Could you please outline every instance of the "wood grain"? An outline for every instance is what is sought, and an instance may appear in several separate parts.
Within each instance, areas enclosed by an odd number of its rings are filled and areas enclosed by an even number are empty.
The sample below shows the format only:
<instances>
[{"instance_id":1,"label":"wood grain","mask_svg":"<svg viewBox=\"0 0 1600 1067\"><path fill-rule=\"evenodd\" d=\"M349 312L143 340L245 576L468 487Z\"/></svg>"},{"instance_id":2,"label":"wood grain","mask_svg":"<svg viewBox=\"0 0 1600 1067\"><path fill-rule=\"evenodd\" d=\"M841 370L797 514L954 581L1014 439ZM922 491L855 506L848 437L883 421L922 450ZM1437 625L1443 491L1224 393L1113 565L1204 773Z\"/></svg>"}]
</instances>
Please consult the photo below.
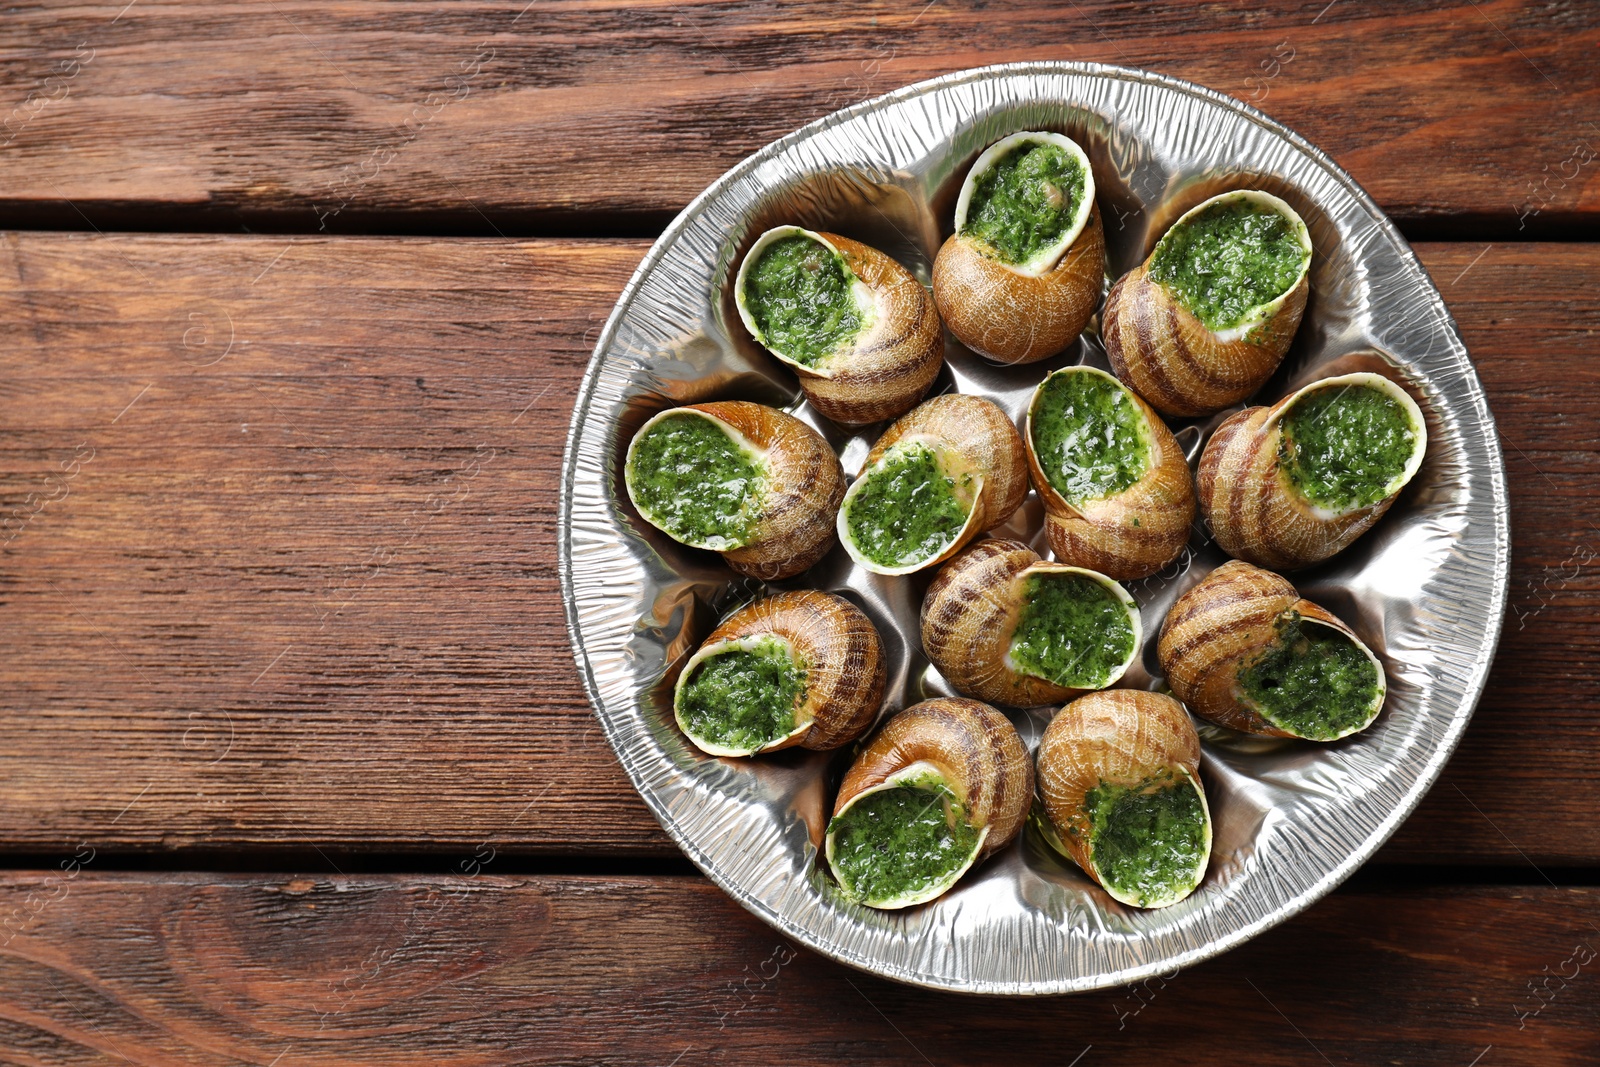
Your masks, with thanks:
<instances>
[{"instance_id":1,"label":"wood grain","mask_svg":"<svg viewBox=\"0 0 1600 1067\"><path fill-rule=\"evenodd\" d=\"M554 542L558 469L574 391L601 323L646 246L611 242L6 234L0 252L0 319L8 328L7 374L0 378L0 647L0 850L70 855L80 841L104 851L321 850L461 854L484 841L509 854L676 856L606 747L576 679L560 609ZM1591 819L1600 731L1592 712L1600 645L1597 514L1600 245L1439 246L1419 250L1456 313L1499 418L1512 481L1515 560L1506 634L1487 695L1443 780L1383 855L1390 862L1585 864L1600 858L1600 827Z\"/></svg>"},{"instance_id":2,"label":"wood grain","mask_svg":"<svg viewBox=\"0 0 1600 1067\"><path fill-rule=\"evenodd\" d=\"M1464 222L1499 233L1563 235L1599 211L1600 70L1593 61L1600 20L1594 5L1503 0L1361 4L1310 0L1275 6L1093 0L1064 4L944 0L868 4L558 0L404 4L290 0L265 4L190 1L130 6L26 5L8 14L8 42L0 47L0 213L27 225L71 229L276 227L299 231L448 227L483 234L554 227L589 234L657 227L717 175L769 141L837 108L955 69L1022 60L1094 60L1177 75L1255 103L1329 152L1415 233Z\"/></svg>"},{"instance_id":3,"label":"wood grain","mask_svg":"<svg viewBox=\"0 0 1600 1067\"><path fill-rule=\"evenodd\" d=\"M53 1064L466 1065L489 1064L988 1063L1002 1047L1007 1063L1053 1065L1131 1062L1218 1064L1398 1063L1592 1064L1597 1028L1595 890L1462 888L1335 894L1301 916L1218 959L1140 986L1069 997L1005 1002L918 990L855 972L784 940L701 879L463 877L451 879L306 876L97 876L91 866L75 875L14 873L0 879L0 916L15 916L0 940L0 1064Z\"/></svg>"}]
</instances>

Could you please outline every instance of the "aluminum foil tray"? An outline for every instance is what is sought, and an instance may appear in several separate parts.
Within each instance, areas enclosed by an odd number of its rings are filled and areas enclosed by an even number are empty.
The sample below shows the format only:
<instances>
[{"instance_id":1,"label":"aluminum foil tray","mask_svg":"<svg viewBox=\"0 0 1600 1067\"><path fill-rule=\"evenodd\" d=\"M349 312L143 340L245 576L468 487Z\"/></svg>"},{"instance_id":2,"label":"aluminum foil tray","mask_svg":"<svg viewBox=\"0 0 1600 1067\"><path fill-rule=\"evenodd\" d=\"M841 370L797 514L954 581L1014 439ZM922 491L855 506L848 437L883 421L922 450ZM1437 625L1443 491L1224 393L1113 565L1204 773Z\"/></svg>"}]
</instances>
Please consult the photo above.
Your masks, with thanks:
<instances>
[{"instance_id":1,"label":"aluminum foil tray","mask_svg":"<svg viewBox=\"0 0 1600 1067\"><path fill-rule=\"evenodd\" d=\"M1052 994L1126 984L1209 958L1294 915L1337 885L1380 846L1429 789L1466 727L1494 654L1506 596L1509 554L1507 489L1495 425L1467 352L1437 291L1396 229L1350 176L1297 134L1221 93L1147 72L1081 62L989 66L928 81L828 116L766 147L718 179L680 214L648 253L611 314L580 390L566 450L559 536L563 599L580 674L606 735L641 796L682 850L731 897L792 939L857 968L916 985L983 994ZM1390 687L1385 711L1368 731L1333 745L1240 738L1207 728L1202 773L1216 824L1212 866L1201 888L1181 904L1151 912L1120 906L1030 831L931 905L883 913L842 900L818 855L827 813L850 754L791 750L749 761L704 757L675 728L669 698L679 667L724 613L763 591L761 583L733 575L716 554L683 548L648 526L630 509L620 466L630 435L661 407L715 399L759 400L791 410L834 444L853 476L882 426L851 434L806 406L791 374L746 337L733 306L731 283L744 252L766 227L788 222L858 238L897 258L926 284L968 165L997 138L1022 129L1056 129L1075 138L1093 159L1112 279L1134 266L1181 211L1222 188L1262 187L1288 200L1309 224L1315 247L1308 312L1283 367L1257 398L1266 401L1378 351L1397 368L1429 412L1430 449L1423 469L1378 527L1329 563L1294 576L1303 593L1343 617L1386 663ZM916 617L930 574L887 578L862 571L838 548L811 571L781 586L832 589L858 602L884 635L890 666L884 713L950 690L921 653ZM933 388L988 395L1020 420L1027 395L1050 369L1076 362L1107 365L1093 325L1074 351L1037 365L996 369L947 337L947 367ZM1154 637L1172 600L1225 558L1197 527L1188 552L1160 575L1127 585L1143 609L1147 647L1120 685L1159 687ZM1032 494L1002 533L1043 547L1041 506ZM1216 420L1173 424L1192 459ZM1052 709L1012 714L1031 747Z\"/></svg>"}]
</instances>

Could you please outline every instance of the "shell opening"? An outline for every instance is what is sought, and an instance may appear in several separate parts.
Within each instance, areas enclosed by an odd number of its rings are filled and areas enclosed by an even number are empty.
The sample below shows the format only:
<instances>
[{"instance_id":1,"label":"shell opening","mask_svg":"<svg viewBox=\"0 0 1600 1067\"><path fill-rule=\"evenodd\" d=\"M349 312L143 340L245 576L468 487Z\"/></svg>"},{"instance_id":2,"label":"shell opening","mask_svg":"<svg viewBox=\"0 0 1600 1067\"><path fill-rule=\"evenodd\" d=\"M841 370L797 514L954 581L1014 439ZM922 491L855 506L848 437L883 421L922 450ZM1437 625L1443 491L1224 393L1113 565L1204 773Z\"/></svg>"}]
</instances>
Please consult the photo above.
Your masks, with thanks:
<instances>
[{"instance_id":1,"label":"shell opening","mask_svg":"<svg viewBox=\"0 0 1600 1067\"><path fill-rule=\"evenodd\" d=\"M1069 507L1114 496L1136 484L1149 471L1152 461L1152 431L1147 417L1126 386L1105 371L1082 365L1060 369L1047 376L1036 389L1025 414L1025 441L1046 481Z\"/></svg>"},{"instance_id":2,"label":"shell opening","mask_svg":"<svg viewBox=\"0 0 1600 1067\"><path fill-rule=\"evenodd\" d=\"M886 575L909 574L939 561L973 532L972 528L980 514L979 502L985 477L976 471L955 469L945 451L924 438L912 436L897 441L877 462L859 475L846 493L836 519L839 539L852 559L869 571Z\"/></svg>"},{"instance_id":3,"label":"shell opening","mask_svg":"<svg viewBox=\"0 0 1600 1067\"><path fill-rule=\"evenodd\" d=\"M1009 668L1070 689L1102 689L1117 682L1135 659L1142 644L1142 618L1136 602L1120 584L1095 571L1053 563L1038 563L1025 568L1018 576L1024 602L1005 659Z\"/></svg>"},{"instance_id":4,"label":"shell opening","mask_svg":"<svg viewBox=\"0 0 1600 1067\"><path fill-rule=\"evenodd\" d=\"M1162 908L1186 898L1199 885L1207 868L1212 841L1211 817L1202 785L1185 767L1166 768L1133 786L1103 782L1084 797L1084 833L1088 835L1090 860L1099 883L1119 902L1145 908Z\"/></svg>"},{"instance_id":5,"label":"shell opening","mask_svg":"<svg viewBox=\"0 0 1600 1067\"><path fill-rule=\"evenodd\" d=\"M1366 645L1340 628L1290 610L1278 616L1273 643L1240 667L1234 683L1240 700L1270 723L1292 735L1314 741L1333 741L1365 729L1377 716L1386 697L1386 677L1381 663Z\"/></svg>"},{"instance_id":6,"label":"shell opening","mask_svg":"<svg viewBox=\"0 0 1600 1067\"><path fill-rule=\"evenodd\" d=\"M709 413L690 407L670 408L649 419L631 439L624 461L624 485L636 510L646 521L687 546L725 552L747 545L766 494L766 449L758 448L733 426Z\"/></svg>"},{"instance_id":7,"label":"shell opening","mask_svg":"<svg viewBox=\"0 0 1600 1067\"><path fill-rule=\"evenodd\" d=\"M883 782L855 796L829 821L824 850L830 867L846 897L875 908L896 909L924 903L943 894L978 860L990 829L971 827L961 800L951 788L945 775L934 765L921 760L893 774Z\"/></svg>"},{"instance_id":8,"label":"shell opening","mask_svg":"<svg viewBox=\"0 0 1600 1067\"><path fill-rule=\"evenodd\" d=\"M1295 210L1282 199L1260 190L1234 190L1211 197L1187 211L1169 227L1147 260L1150 277L1166 288L1224 344L1242 339L1273 318L1307 275L1313 252L1308 228ZM1271 223L1252 223L1271 214L1287 221L1286 232L1273 233ZM1298 263L1289 259L1288 249L1299 245ZM1282 285L1262 286L1269 280ZM1275 295L1261 300L1265 292Z\"/></svg>"},{"instance_id":9,"label":"shell opening","mask_svg":"<svg viewBox=\"0 0 1600 1067\"><path fill-rule=\"evenodd\" d=\"M1005 167L1014 152L1028 145L1045 145L1059 148L1077 172L1077 188L1062 190L1058 184L1037 176L1033 178L1038 194L1035 210L1043 208L1048 218L1058 209L1062 197L1076 195L1072 213L1064 230L1053 240L1038 247L1027 246L1026 255L1020 262L1011 262L999 254L995 259L1019 274L1039 276L1050 272L1083 231L1091 212L1096 194L1092 164L1083 149L1069 137L1048 131L1024 131L1005 137L987 148L972 165L962 186L955 210L954 225L956 234L969 234L969 215L975 195L982 203L983 197L978 188L987 176L995 175L990 184L1001 177L995 170ZM974 232L974 238L995 251L992 241ZM1025 203L1014 203L1010 207L1027 215L1029 209ZM1008 175L1010 185L1022 181L1021 175Z\"/></svg>"},{"instance_id":10,"label":"shell opening","mask_svg":"<svg viewBox=\"0 0 1600 1067\"><path fill-rule=\"evenodd\" d=\"M765 231L745 255L735 279L734 300L740 318L752 337L778 359L806 375L831 377L830 364L840 355L853 349L876 325L880 315L875 294L850 267L845 255L821 233L787 224ZM826 260L805 254L806 245L819 246L828 253ZM762 293L753 293L752 282L758 282Z\"/></svg>"},{"instance_id":11,"label":"shell opening","mask_svg":"<svg viewBox=\"0 0 1600 1067\"><path fill-rule=\"evenodd\" d=\"M799 721L798 712L805 697L806 669L793 645L781 635L766 633L727 640L701 648L692 656L680 674L674 690L674 714L680 728L699 749L714 756L748 756L777 746L810 728L810 721Z\"/></svg>"},{"instance_id":12,"label":"shell opening","mask_svg":"<svg viewBox=\"0 0 1600 1067\"><path fill-rule=\"evenodd\" d=\"M1318 519L1328 521L1368 508L1398 493L1418 472L1427 449L1427 427L1419 406L1403 388L1379 373L1359 372L1313 381L1276 406L1263 425L1264 431L1279 431L1279 466L1287 483Z\"/></svg>"}]
</instances>

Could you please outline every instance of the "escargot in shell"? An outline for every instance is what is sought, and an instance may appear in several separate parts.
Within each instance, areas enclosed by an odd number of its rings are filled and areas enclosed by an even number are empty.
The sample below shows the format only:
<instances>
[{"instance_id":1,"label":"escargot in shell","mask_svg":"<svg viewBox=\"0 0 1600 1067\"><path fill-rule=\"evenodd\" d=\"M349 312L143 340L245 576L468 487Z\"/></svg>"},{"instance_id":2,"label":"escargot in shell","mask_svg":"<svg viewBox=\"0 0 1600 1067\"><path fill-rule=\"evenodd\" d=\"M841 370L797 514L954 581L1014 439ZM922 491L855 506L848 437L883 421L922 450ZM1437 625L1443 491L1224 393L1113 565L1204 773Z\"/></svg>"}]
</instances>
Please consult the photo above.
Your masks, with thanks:
<instances>
[{"instance_id":1,"label":"escargot in shell","mask_svg":"<svg viewBox=\"0 0 1600 1067\"><path fill-rule=\"evenodd\" d=\"M897 262L876 249L841 236L782 225L763 233L743 260L735 284L735 301L740 317L753 337L795 372L810 403L825 416L844 425L857 426L899 416L915 406L932 384L943 362L943 330L928 290Z\"/></svg>"},{"instance_id":2,"label":"escargot in shell","mask_svg":"<svg viewBox=\"0 0 1600 1067\"><path fill-rule=\"evenodd\" d=\"M1092 569L1120 580L1143 578L1160 570L1183 552L1196 509L1191 473L1182 451L1164 421L1138 396L1109 374L1089 366L1061 368L1044 379L1030 401L1024 435L1032 482L1045 506L1049 543L1059 561Z\"/></svg>"},{"instance_id":3,"label":"escargot in shell","mask_svg":"<svg viewBox=\"0 0 1600 1067\"><path fill-rule=\"evenodd\" d=\"M1021 438L1008 416L991 400L966 394L947 394L928 400L892 424L868 453L862 471L848 490L838 514L838 536L852 558L869 571L890 575L911 573L950 557L979 533L1005 521L1021 504L1028 487L1025 453Z\"/></svg>"},{"instance_id":4,"label":"escargot in shell","mask_svg":"<svg viewBox=\"0 0 1600 1067\"><path fill-rule=\"evenodd\" d=\"M1024 826L1033 794L1033 768L1022 739L1006 716L986 704L959 698L939 698L916 704L890 719L848 770L843 779L826 832L824 854L845 896L875 908L894 909L930 901L947 891L968 869L1013 841Z\"/></svg>"},{"instance_id":5,"label":"escargot in shell","mask_svg":"<svg viewBox=\"0 0 1600 1067\"><path fill-rule=\"evenodd\" d=\"M1123 276L1109 292L1102 317L1104 345L1116 374L1158 410L1173 416L1205 416L1246 399L1270 377L1285 355L1301 320L1307 298L1312 247L1308 229L1294 209L1276 196L1257 190L1241 190L1215 195L1184 214L1168 229L1144 263Z\"/></svg>"},{"instance_id":6,"label":"escargot in shell","mask_svg":"<svg viewBox=\"0 0 1600 1067\"><path fill-rule=\"evenodd\" d=\"M1145 691L1118 689L1087 694L1061 708L1046 730L1038 748L1038 780L1044 818L1036 823L1047 841L1081 868L1119 902L1145 908L1164 907L1184 899L1198 887L1207 869L1212 839L1210 811L1199 774L1200 741L1186 710L1172 697Z\"/></svg>"},{"instance_id":7,"label":"escargot in shell","mask_svg":"<svg viewBox=\"0 0 1600 1067\"><path fill-rule=\"evenodd\" d=\"M674 713L680 729L703 751L717 756L744 756L796 746L819 750L837 748L860 736L873 722L882 701L886 672L882 643L872 623L860 609L841 597L814 589L770 595L740 608L712 632L686 664L674 689Z\"/></svg>"},{"instance_id":8,"label":"escargot in shell","mask_svg":"<svg viewBox=\"0 0 1600 1067\"><path fill-rule=\"evenodd\" d=\"M1294 586L1281 576L1235 559L1219 567L1176 601L1164 622L1158 644L1158 657L1173 692L1198 714L1220 725L1255 734L1329 741L1363 730L1376 718L1385 700L1386 682L1382 664L1348 626L1320 606L1300 598Z\"/></svg>"},{"instance_id":9,"label":"escargot in shell","mask_svg":"<svg viewBox=\"0 0 1600 1067\"><path fill-rule=\"evenodd\" d=\"M985 701L1023 707L1058 703L1084 691L1109 686L1119 679L1137 654L1143 636L1139 609L1131 596L1111 579L1094 571L1043 560L1022 542L986 538L947 562L926 593L920 617L923 649L948 682L959 691Z\"/></svg>"},{"instance_id":10,"label":"escargot in shell","mask_svg":"<svg viewBox=\"0 0 1600 1067\"><path fill-rule=\"evenodd\" d=\"M682 544L720 552L735 571L764 579L786 578L810 568L833 546L836 516L846 488L837 456L819 434L792 416L758 403L729 401L689 405L663 411L646 422L631 440L624 463L624 479L629 498L643 519Z\"/></svg>"},{"instance_id":11,"label":"escargot in shell","mask_svg":"<svg viewBox=\"0 0 1600 1067\"><path fill-rule=\"evenodd\" d=\"M934 298L945 324L968 348L1005 365L1028 363L1059 353L1075 341L1093 314L1101 293L1105 268L1105 246L1091 163L1080 146L1062 134L1030 131L1007 136L984 151L969 170L956 204L954 230L937 255L933 275Z\"/></svg>"},{"instance_id":12,"label":"escargot in shell","mask_svg":"<svg viewBox=\"0 0 1600 1067\"><path fill-rule=\"evenodd\" d=\"M1374 525L1419 469L1428 446L1424 415L1410 395L1387 377L1370 371L1317 380L1269 407L1250 407L1229 418L1213 434L1202 453L1197 480L1200 509L1219 545L1230 555L1269 569L1290 570L1311 565L1343 550Z\"/></svg>"}]
</instances>

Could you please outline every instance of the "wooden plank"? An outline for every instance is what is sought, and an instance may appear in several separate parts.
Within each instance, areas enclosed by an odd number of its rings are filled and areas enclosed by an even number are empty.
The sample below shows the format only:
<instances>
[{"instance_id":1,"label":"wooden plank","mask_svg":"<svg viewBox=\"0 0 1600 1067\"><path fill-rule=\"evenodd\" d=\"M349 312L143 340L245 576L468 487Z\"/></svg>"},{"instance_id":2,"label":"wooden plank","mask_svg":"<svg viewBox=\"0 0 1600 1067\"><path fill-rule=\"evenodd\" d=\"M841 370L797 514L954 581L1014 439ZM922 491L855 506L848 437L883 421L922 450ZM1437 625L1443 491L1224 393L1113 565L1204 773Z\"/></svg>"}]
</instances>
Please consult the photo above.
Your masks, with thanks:
<instances>
[{"instance_id":1,"label":"wooden plank","mask_svg":"<svg viewBox=\"0 0 1600 1067\"><path fill-rule=\"evenodd\" d=\"M1459 888L1335 894L1301 916L1220 958L1142 986L1062 998L999 1001L912 989L851 970L786 941L699 878L456 878L93 874L91 867L74 875L16 873L0 878L0 916L17 916L0 942L0 1062L23 1064L187 1064L366 1065L811 1063L992 1063L997 1049L1016 1064L1151 1062L1278 1065L1318 1063L1589 1064L1599 1020L1594 889Z\"/></svg>"},{"instance_id":2,"label":"wooden plank","mask_svg":"<svg viewBox=\"0 0 1600 1067\"><path fill-rule=\"evenodd\" d=\"M177 4L24 6L10 14L0 69L0 213L63 229L261 226L300 230L448 226L479 232L558 226L575 233L658 226L721 172L764 144L827 112L929 77L985 64L1030 60L1094 60L1179 75L1257 104L1332 154L1402 223L1425 229L1445 215L1504 232L1560 233L1600 209L1595 160L1600 144L1600 68L1593 63L1600 8L1509 0L1359 4L1308 0L1272 7L1117 0L997 5L977 0L858 4L635 0L495 0L408 4L291 0L267 5L193 0Z\"/></svg>"},{"instance_id":3,"label":"wooden plank","mask_svg":"<svg viewBox=\"0 0 1600 1067\"><path fill-rule=\"evenodd\" d=\"M5 605L0 693L0 846L13 852L68 851L83 839L101 850L297 849L458 852L489 839L507 853L676 855L622 775L584 700L568 650L555 571L556 479L575 388L603 318L644 250L643 243L12 234L4 237L0 290L9 372L0 382L0 601ZM1600 828L1589 815L1597 780L1594 678L1600 654L1595 502L1600 245L1422 246L1475 354L1507 444L1514 503L1513 609L1489 692L1444 779L1384 855L1388 861L1581 865L1600 859Z\"/></svg>"}]
</instances>

